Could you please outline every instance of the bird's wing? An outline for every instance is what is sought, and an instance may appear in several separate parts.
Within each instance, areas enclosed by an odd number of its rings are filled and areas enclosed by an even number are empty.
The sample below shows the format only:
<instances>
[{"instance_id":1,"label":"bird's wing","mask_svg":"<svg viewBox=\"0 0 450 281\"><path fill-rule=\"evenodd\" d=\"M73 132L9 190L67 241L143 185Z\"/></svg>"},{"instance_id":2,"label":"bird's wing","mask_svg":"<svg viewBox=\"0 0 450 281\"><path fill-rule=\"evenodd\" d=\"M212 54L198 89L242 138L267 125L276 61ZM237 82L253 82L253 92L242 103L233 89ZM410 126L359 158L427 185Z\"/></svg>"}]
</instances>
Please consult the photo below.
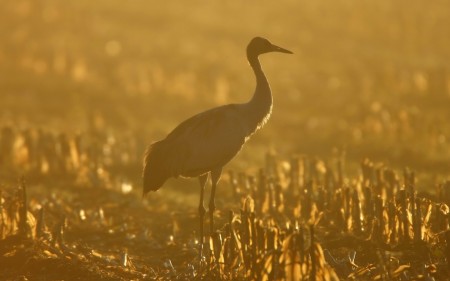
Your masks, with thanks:
<instances>
[{"instance_id":1,"label":"bird's wing","mask_svg":"<svg viewBox=\"0 0 450 281\"><path fill-rule=\"evenodd\" d=\"M243 125L242 116L237 105L232 104L215 108L196 115L188 119L175 128L163 141L170 149L170 168L172 176L185 176L189 177L198 176L215 168L221 167L231 160L239 151L246 140L246 129Z\"/></svg>"}]
</instances>

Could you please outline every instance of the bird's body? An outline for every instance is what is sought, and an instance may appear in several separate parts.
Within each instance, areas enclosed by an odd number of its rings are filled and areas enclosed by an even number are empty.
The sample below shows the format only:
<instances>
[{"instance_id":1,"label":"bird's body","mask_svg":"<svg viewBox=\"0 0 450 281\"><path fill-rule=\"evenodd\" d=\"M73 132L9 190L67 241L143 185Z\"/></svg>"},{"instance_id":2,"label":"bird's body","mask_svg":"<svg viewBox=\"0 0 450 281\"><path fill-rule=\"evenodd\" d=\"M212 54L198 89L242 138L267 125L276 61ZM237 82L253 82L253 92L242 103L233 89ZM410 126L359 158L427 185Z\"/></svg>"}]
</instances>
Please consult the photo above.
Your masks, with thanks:
<instances>
[{"instance_id":1,"label":"bird's body","mask_svg":"<svg viewBox=\"0 0 450 281\"><path fill-rule=\"evenodd\" d=\"M287 50L274 45L264 38L256 37L250 43L247 48L247 58L256 76L256 89L249 102L240 104L230 104L214 108L198 114L186 120L179 125L164 139L150 145L145 154L143 176L144 193L158 190L169 177L199 177L201 188L200 204L199 208L201 224L200 235L203 239L203 216L205 212L203 205L203 192L208 174L211 174L212 188L210 203L211 231L213 231L213 219L215 187L220 178L222 167L230 161L240 150L249 137L265 123L270 116L272 108L272 96L269 84L263 72L258 59L258 55L269 52L275 52L292 53Z\"/></svg>"},{"instance_id":2,"label":"bird's body","mask_svg":"<svg viewBox=\"0 0 450 281\"><path fill-rule=\"evenodd\" d=\"M271 105L266 109L263 117L253 121L246 118L248 110L248 104L230 104L208 110L192 117L183 122L174 129L166 138L151 145L146 154L146 167L147 177L144 175L144 186L149 190L158 190L169 177L197 177L225 165L239 152L244 144L255 131L263 125L270 115Z\"/></svg>"},{"instance_id":3,"label":"bird's body","mask_svg":"<svg viewBox=\"0 0 450 281\"><path fill-rule=\"evenodd\" d=\"M146 155L146 172L147 178L144 174L144 186L149 190L158 190L166 180L171 177L197 177L209 172L214 169L222 167L234 157L239 151L246 140L247 131L244 125L240 124L241 112L239 105L230 104L209 110L196 115L183 122L174 129L166 138L151 145Z\"/></svg>"}]
</instances>

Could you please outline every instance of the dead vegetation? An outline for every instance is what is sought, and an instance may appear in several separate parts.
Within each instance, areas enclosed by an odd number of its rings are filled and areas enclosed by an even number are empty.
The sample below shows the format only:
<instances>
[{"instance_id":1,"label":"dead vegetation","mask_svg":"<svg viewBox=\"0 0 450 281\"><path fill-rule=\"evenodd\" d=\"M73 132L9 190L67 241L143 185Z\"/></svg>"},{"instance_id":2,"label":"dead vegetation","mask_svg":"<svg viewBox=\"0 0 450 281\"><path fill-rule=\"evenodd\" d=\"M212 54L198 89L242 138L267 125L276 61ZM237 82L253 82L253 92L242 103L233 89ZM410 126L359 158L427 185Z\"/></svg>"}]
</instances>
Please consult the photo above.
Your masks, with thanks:
<instances>
[{"instance_id":1,"label":"dead vegetation","mask_svg":"<svg viewBox=\"0 0 450 281\"><path fill-rule=\"evenodd\" d=\"M172 213L176 208L165 203L163 198L153 202L139 200L139 194L114 181L113 177L99 177L95 186L86 187L72 183L71 172L66 171L69 181L61 180L65 189L42 186L38 188L29 187L23 178L14 186L3 186L0 196L0 258L2 279L23 280L302 280L444 280L448 277L450 181L438 184L433 192L417 193L415 174L407 169L401 173L365 159L361 164L361 173L354 178L346 174L344 157L340 155L327 161L301 156L286 161L268 153L265 166L255 175L232 171L228 175L230 194L226 195L230 203L224 204L219 220L219 230L209 235L205 246L206 252L202 260L198 259L198 238L195 234L197 223L196 212ZM94 173L99 173L98 167L90 166ZM110 174L107 167L101 174ZM54 170L57 175L63 172Z\"/></svg>"}]
</instances>

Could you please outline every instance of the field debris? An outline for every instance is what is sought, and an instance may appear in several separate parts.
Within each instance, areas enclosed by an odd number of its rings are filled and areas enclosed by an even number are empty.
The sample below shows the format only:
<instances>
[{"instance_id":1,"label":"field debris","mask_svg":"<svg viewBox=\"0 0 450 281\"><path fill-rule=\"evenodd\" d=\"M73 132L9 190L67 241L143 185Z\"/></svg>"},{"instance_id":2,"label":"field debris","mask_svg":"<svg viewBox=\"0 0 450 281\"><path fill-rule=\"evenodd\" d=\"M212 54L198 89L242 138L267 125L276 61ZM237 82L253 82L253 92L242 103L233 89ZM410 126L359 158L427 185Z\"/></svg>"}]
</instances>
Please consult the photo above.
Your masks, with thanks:
<instances>
[{"instance_id":1,"label":"field debris","mask_svg":"<svg viewBox=\"0 0 450 281\"><path fill-rule=\"evenodd\" d=\"M351 178L345 174L343 159L327 162L306 157L293 157L288 161L280 160L268 153L266 166L255 175L230 171L228 175L229 195L228 212L221 211L219 230L209 234L204 246L204 256L198 261L199 244L195 232L195 212L182 214L166 214L140 200L139 192L124 186L132 185L125 181L118 182L116 188L110 188L110 178L97 186L88 188L66 183L64 193L53 187L31 188L22 177L16 187L2 188L0 199L0 262L3 266L0 274L2 278L46 276L47 280L59 279L98 280L373 280L443 280L448 276L449 244L449 181L439 184L434 194L419 194L416 190L416 178L414 173L406 169L400 173L367 160L362 161L360 176Z\"/></svg>"}]
</instances>

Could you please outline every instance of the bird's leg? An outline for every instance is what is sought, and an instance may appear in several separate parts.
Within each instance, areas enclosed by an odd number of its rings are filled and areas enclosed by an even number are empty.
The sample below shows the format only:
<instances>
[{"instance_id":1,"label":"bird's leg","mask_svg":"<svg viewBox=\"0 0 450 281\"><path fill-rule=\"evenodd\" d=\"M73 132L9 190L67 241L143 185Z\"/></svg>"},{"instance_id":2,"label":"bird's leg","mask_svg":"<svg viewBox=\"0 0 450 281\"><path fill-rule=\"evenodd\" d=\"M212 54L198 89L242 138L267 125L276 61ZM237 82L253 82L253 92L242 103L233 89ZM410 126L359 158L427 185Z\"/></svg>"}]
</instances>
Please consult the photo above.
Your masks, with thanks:
<instances>
[{"instance_id":1,"label":"bird's leg","mask_svg":"<svg viewBox=\"0 0 450 281\"><path fill-rule=\"evenodd\" d=\"M210 221L210 234L212 237L214 230L214 221L215 201L215 193L217 184L220 179L222 171L222 168L219 168L219 169L211 171L211 175L212 187L210 197L209 205Z\"/></svg>"},{"instance_id":2,"label":"bird's leg","mask_svg":"<svg viewBox=\"0 0 450 281\"><path fill-rule=\"evenodd\" d=\"M199 252L200 260L201 261L203 252L204 240L204 230L203 226L204 216L206 212L203 201L206 182L208 178L208 174L204 174L199 177L199 181L201 189L200 194L199 212L200 222L200 238L199 242L200 244L200 248Z\"/></svg>"}]
</instances>

